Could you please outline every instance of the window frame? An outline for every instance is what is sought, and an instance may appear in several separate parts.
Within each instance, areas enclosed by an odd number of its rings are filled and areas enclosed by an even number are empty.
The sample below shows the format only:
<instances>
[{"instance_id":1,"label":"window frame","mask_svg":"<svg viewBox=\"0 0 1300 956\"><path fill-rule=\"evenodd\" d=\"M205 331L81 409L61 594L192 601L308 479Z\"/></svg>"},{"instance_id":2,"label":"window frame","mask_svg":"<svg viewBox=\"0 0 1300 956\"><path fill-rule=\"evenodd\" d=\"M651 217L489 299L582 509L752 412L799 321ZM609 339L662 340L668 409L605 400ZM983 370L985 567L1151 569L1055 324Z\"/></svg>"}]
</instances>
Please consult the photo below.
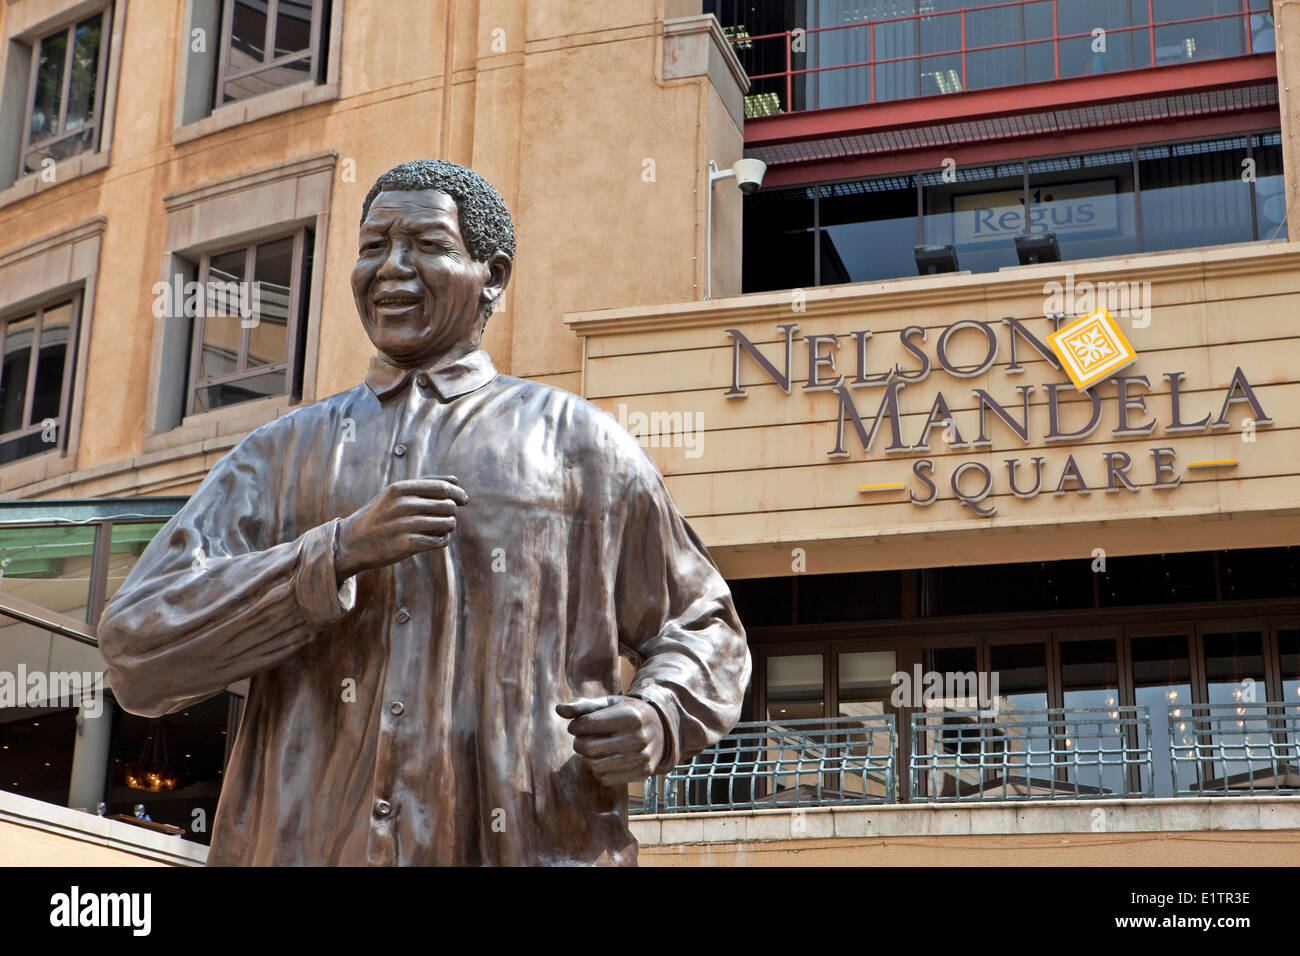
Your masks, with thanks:
<instances>
[{"instance_id":1,"label":"window frame","mask_svg":"<svg viewBox=\"0 0 1300 956\"><path fill-rule=\"evenodd\" d=\"M222 0L220 28L221 33L211 110L246 102L257 97L225 102L224 93L227 83L267 72L305 59L309 65L305 77L301 82L286 85L266 92L271 93L309 83L314 84L320 81L320 56L324 42L324 0L309 0L312 8L309 46L306 52L298 52L277 58L274 54L273 38L276 30L280 0L267 0L266 27L263 42L263 61L257 67L231 73L228 68L235 0Z\"/></svg>"},{"instance_id":2,"label":"window frame","mask_svg":"<svg viewBox=\"0 0 1300 956\"><path fill-rule=\"evenodd\" d=\"M1115 146L1001 158L982 158L977 162L964 163L959 152L956 157L959 166L993 167L1019 164L1021 171L1023 209L1033 209L1030 164L1037 162L1128 151L1133 172L1133 193L1136 253L1114 253L1116 257L1128 255L1167 255L1212 247L1198 246L1169 249L1147 249L1141 210L1143 189L1140 172L1140 152L1145 149L1244 139L1245 156L1254 162L1257 150L1268 148L1263 139L1280 133L1279 127L1251 127L1243 130L1227 129L1194 136L1152 141L1141 139ZM783 184L779 191L806 191L811 205L811 217L805 227L812 236L812 275L814 287L822 286L822 238L821 205L823 200L833 197L825 192L839 185L881 179L910 178L917 205L916 230L918 244L926 243L924 205L927 174L938 175L928 168L901 168L891 172L874 172L868 175L844 176ZM1274 229L1274 236L1263 236L1258 216L1257 181L1254 177L1247 182L1252 238L1228 243L1232 245L1278 241L1276 234L1285 222ZM919 278L915 273L869 279L849 279L845 284ZM758 290L742 287L742 293L777 290L764 287ZM1061 264L1084 260L1062 256ZM1012 264L1002 269L1019 268ZM976 274L997 274L991 271Z\"/></svg>"},{"instance_id":3,"label":"window frame","mask_svg":"<svg viewBox=\"0 0 1300 956\"><path fill-rule=\"evenodd\" d=\"M33 458L52 451L62 454L66 451L68 426L70 421L73 378L76 368L76 355L81 326L83 296L80 288L71 292L47 298L35 309L22 309L0 318L0 358L4 355L5 342L11 322L34 318L32 346L29 354L23 416L24 424L13 432L0 434L0 446L43 431L45 418L36 423L31 422L40 355L40 341L45 313L51 309L69 303L72 313L64 359L58 416L55 418L57 439L50 448L6 462L2 467ZM4 365L0 362L0 377Z\"/></svg>"},{"instance_id":4,"label":"window frame","mask_svg":"<svg viewBox=\"0 0 1300 956\"><path fill-rule=\"evenodd\" d=\"M89 147L74 155L92 155L100 151L104 122L105 83L108 77L108 60L112 49L113 3L108 4L70 20L62 26L33 39L31 43L31 61L24 113L22 146L19 152L18 178L39 173L40 169L27 171L27 158L38 149L45 149L80 134L82 130L69 132L65 127L72 70L72 60L75 53L75 33L78 25L98 15L102 17L100 40L97 62L92 142ZM42 43L62 33L69 35L65 56L57 127L58 132L37 142L32 141L31 123L40 65L39 51Z\"/></svg>"},{"instance_id":5,"label":"window frame","mask_svg":"<svg viewBox=\"0 0 1300 956\"><path fill-rule=\"evenodd\" d=\"M313 227L302 225L292 230L205 251L196 265L198 283L203 295L203 308L192 322L189 362L184 403L185 416L208 413L245 404L238 402L206 408L198 408L197 400L199 389L233 383L263 375L283 371L286 377L286 391L267 398L298 395L300 375L298 364L303 358L304 349L300 347L300 333L306 319L304 306L309 300L304 298L304 268L308 248L307 235ZM236 371L211 378L200 378L203 342L207 319L207 289L211 261L213 257L244 249L245 260L244 282L256 282L255 266L257 249L261 246L291 237L294 241L290 291L287 311L285 360L249 368L247 362L252 326L244 326L241 318L240 345Z\"/></svg>"}]
</instances>

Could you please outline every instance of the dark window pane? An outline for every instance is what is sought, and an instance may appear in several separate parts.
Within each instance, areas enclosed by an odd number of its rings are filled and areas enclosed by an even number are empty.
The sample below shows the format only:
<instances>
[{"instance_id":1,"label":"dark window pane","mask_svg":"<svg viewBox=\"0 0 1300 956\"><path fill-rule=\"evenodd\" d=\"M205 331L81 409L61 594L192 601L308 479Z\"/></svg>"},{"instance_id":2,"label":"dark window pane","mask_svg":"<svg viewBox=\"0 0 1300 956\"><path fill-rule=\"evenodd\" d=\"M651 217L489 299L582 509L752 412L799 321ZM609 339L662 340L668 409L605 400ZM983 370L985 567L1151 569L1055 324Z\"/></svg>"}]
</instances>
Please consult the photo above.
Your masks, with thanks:
<instances>
[{"instance_id":1,"label":"dark window pane","mask_svg":"<svg viewBox=\"0 0 1300 956\"><path fill-rule=\"evenodd\" d=\"M742 287L745 292L753 292L810 287L814 285L813 204L811 189L761 191L744 200L743 276Z\"/></svg>"},{"instance_id":2,"label":"dark window pane","mask_svg":"<svg viewBox=\"0 0 1300 956\"><path fill-rule=\"evenodd\" d=\"M1093 606L1092 574L1089 560L1062 561L931 569L924 572L923 613L936 615L1068 609Z\"/></svg>"},{"instance_id":3,"label":"dark window pane","mask_svg":"<svg viewBox=\"0 0 1300 956\"><path fill-rule=\"evenodd\" d=\"M1269 549L1246 549L1220 552L1219 558L1223 597L1229 600L1242 600L1300 596L1300 548L1273 548Z\"/></svg>"},{"instance_id":4,"label":"dark window pane","mask_svg":"<svg viewBox=\"0 0 1300 956\"><path fill-rule=\"evenodd\" d=\"M68 104L65 128L69 130L77 129L93 121L101 42L102 14L98 14L76 25Z\"/></svg>"},{"instance_id":5,"label":"dark window pane","mask_svg":"<svg viewBox=\"0 0 1300 956\"><path fill-rule=\"evenodd\" d=\"M255 323L249 328L248 367L285 362L293 269L294 237L286 238L259 245L255 255L253 291L256 299Z\"/></svg>"},{"instance_id":6,"label":"dark window pane","mask_svg":"<svg viewBox=\"0 0 1300 956\"><path fill-rule=\"evenodd\" d=\"M64 31L41 40L39 47L34 96L30 127L31 142L47 138L60 132L59 117L62 98L63 77L66 63L68 32Z\"/></svg>"},{"instance_id":7,"label":"dark window pane","mask_svg":"<svg viewBox=\"0 0 1300 956\"><path fill-rule=\"evenodd\" d=\"M0 790L62 806L67 804L72 771L72 762L77 736L77 709L44 710L28 707L7 707L0 711Z\"/></svg>"},{"instance_id":8,"label":"dark window pane","mask_svg":"<svg viewBox=\"0 0 1300 956\"><path fill-rule=\"evenodd\" d=\"M1131 151L1119 151L1030 161L1030 232L1034 234L1055 233L1064 260L1131 254L1138 251L1138 241Z\"/></svg>"},{"instance_id":9,"label":"dark window pane","mask_svg":"<svg viewBox=\"0 0 1300 956\"><path fill-rule=\"evenodd\" d=\"M24 172L31 173L39 171L43 168L43 160L51 159L56 162L87 151L93 147L94 127L83 127L81 131L68 136L29 152L24 161Z\"/></svg>"},{"instance_id":10,"label":"dark window pane","mask_svg":"<svg viewBox=\"0 0 1300 956\"><path fill-rule=\"evenodd\" d=\"M1017 162L994 166L970 167L958 166L955 171L956 182L945 182L943 172L926 173L921 177L924 203L924 243L931 245L955 244L959 270L975 272L994 271L1004 266L1013 266L1019 263L1013 238L1024 230L1023 165Z\"/></svg>"},{"instance_id":11,"label":"dark window pane","mask_svg":"<svg viewBox=\"0 0 1300 956\"><path fill-rule=\"evenodd\" d=\"M280 0L277 10L275 34L274 56L278 58L290 54L308 50L311 44L312 26L312 3L308 0L301 2L294 0Z\"/></svg>"},{"instance_id":12,"label":"dark window pane","mask_svg":"<svg viewBox=\"0 0 1300 956\"><path fill-rule=\"evenodd\" d=\"M999 695L1017 711L1046 709L1047 705L1046 645L1042 643L1026 643L1022 644L993 644L990 648L991 672L997 676Z\"/></svg>"},{"instance_id":13,"label":"dark window pane","mask_svg":"<svg viewBox=\"0 0 1300 956\"><path fill-rule=\"evenodd\" d=\"M976 648L968 646L961 647L928 648L925 653L926 670L940 674L963 674L976 672L977 656Z\"/></svg>"},{"instance_id":14,"label":"dark window pane","mask_svg":"<svg viewBox=\"0 0 1300 956\"><path fill-rule=\"evenodd\" d=\"M805 576L797 577L799 623L807 624L862 620L897 618L901 616L901 571Z\"/></svg>"},{"instance_id":15,"label":"dark window pane","mask_svg":"<svg viewBox=\"0 0 1300 956\"><path fill-rule=\"evenodd\" d=\"M206 310L203 326L203 341L201 346L199 379L204 380L237 372L242 333L242 313L247 312L251 315L251 291L245 282L246 249L239 249L211 257L205 288Z\"/></svg>"},{"instance_id":16,"label":"dark window pane","mask_svg":"<svg viewBox=\"0 0 1300 956\"><path fill-rule=\"evenodd\" d=\"M42 320L39 354L31 420L33 424L60 417L66 355L71 344L72 322L72 302L67 302L45 310Z\"/></svg>"},{"instance_id":17,"label":"dark window pane","mask_svg":"<svg viewBox=\"0 0 1300 956\"><path fill-rule=\"evenodd\" d=\"M824 679L822 654L775 656L767 659L767 719L772 721L817 718L824 716Z\"/></svg>"},{"instance_id":18,"label":"dark window pane","mask_svg":"<svg viewBox=\"0 0 1300 956\"><path fill-rule=\"evenodd\" d=\"M1245 52L1240 0L1153 0L1155 29L1156 64L1160 65L1197 60L1241 55ZM1233 14L1216 18L1165 26L1160 25L1163 21L1184 20L1212 17L1220 14Z\"/></svg>"},{"instance_id":19,"label":"dark window pane","mask_svg":"<svg viewBox=\"0 0 1300 956\"><path fill-rule=\"evenodd\" d=\"M32 432L20 438L5 440L0 440L0 465L6 464L51 450L54 446L44 440L43 432Z\"/></svg>"},{"instance_id":20,"label":"dark window pane","mask_svg":"<svg viewBox=\"0 0 1300 956\"><path fill-rule=\"evenodd\" d=\"M1118 669L1115 640L1109 638L1061 641L1060 648L1062 683L1065 707L1102 708L1115 706L1118 702Z\"/></svg>"},{"instance_id":21,"label":"dark window pane","mask_svg":"<svg viewBox=\"0 0 1300 956\"><path fill-rule=\"evenodd\" d=\"M196 389L196 412L209 410L215 408L261 398L284 394L286 390L286 373L281 371L248 377L222 384Z\"/></svg>"},{"instance_id":22,"label":"dark window pane","mask_svg":"<svg viewBox=\"0 0 1300 956\"><path fill-rule=\"evenodd\" d=\"M760 578L728 581L736 610L742 624L747 629L772 625L787 625L792 623L792 596L793 578Z\"/></svg>"},{"instance_id":23,"label":"dark window pane","mask_svg":"<svg viewBox=\"0 0 1300 956\"><path fill-rule=\"evenodd\" d=\"M1119 606L1190 602L1207 602L1217 600L1213 556L1209 551L1178 554L1148 555L1108 558L1105 571L1101 572L1100 592L1101 606Z\"/></svg>"},{"instance_id":24,"label":"dark window pane","mask_svg":"<svg viewBox=\"0 0 1300 956\"><path fill-rule=\"evenodd\" d=\"M1252 693L1257 700L1264 700L1264 665L1262 649L1262 635L1255 631L1204 634L1203 638L1206 673L1209 689L1209 703L1228 704L1249 701Z\"/></svg>"},{"instance_id":25,"label":"dark window pane","mask_svg":"<svg viewBox=\"0 0 1300 956\"><path fill-rule=\"evenodd\" d=\"M1255 186L1257 221L1257 238L1263 240L1284 239L1288 238L1280 133L1273 132L1254 137L1253 155L1256 163L1256 181Z\"/></svg>"},{"instance_id":26,"label":"dark window pane","mask_svg":"<svg viewBox=\"0 0 1300 956\"><path fill-rule=\"evenodd\" d=\"M230 30L230 53L228 61L228 71L232 73L241 72L265 61L265 49L267 26L267 0L235 0Z\"/></svg>"},{"instance_id":27,"label":"dark window pane","mask_svg":"<svg viewBox=\"0 0 1300 956\"><path fill-rule=\"evenodd\" d=\"M3 365L0 369L0 433L6 433L23 427L26 421L26 393L35 324L34 316L9 322L5 328Z\"/></svg>"},{"instance_id":28,"label":"dark window pane","mask_svg":"<svg viewBox=\"0 0 1300 956\"><path fill-rule=\"evenodd\" d=\"M1247 158L1245 137L1140 148L1138 152L1141 188L1140 195L1144 251L1159 251L1249 241L1253 238L1249 184L1242 180L1243 162Z\"/></svg>"},{"instance_id":29,"label":"dark window pane","mask_svg":"<svg viewBox=\"0 0 1300 956\"><path fill-rule=\"evenodd\" d=\"M821 285L867 281L914 275L917 270L913 250L918 241L917 198L915 179L909 175L838 184L821 188L820 213Z\"/></svg>"},{"instance_id":30,"label":"dark window pane","mask_svg":"<svg viewBox=\"0 0 1300 956\"><path fill-rule=\"evenodd\" d=\"M191 704L182 711L157 719L135 716L114 707L107 801L109 814L133 815L135 805L142 804L149 819L186 829L186 838L207 844L222 782L227 741L236 728L228 727L232 696L225 691L210 699ZM196 809L201 809L208 824L206 830L193 829ZM141 789L161 784L167 785L162 789Z\"/></svg>"},{"instance_id":31,"label":"dark window pane","mask_svg":"<svg viewBox=\"0 0 1300 956\"><path fill-rule=\"evenodd\" d=\"M265 69L226 83L223 96L223 103L240 101L302 82L306 79L311 66L309 57Z\"/></svg>"}]
</instances>

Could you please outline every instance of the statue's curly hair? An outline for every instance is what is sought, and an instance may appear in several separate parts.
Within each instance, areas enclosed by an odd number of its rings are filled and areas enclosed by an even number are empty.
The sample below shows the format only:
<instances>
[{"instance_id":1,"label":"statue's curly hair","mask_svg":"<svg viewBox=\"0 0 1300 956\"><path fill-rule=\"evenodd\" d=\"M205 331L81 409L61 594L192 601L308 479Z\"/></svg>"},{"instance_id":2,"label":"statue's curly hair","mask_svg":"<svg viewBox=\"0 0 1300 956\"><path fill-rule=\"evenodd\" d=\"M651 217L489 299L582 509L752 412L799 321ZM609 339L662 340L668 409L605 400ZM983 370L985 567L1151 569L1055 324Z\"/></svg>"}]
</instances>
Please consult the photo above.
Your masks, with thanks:
<instances>
[{"instance_id":1,"label":"statue's curly hair","mask_svg":"<svg viewBox=\"0 0 1300 956\"><path fill-rule=\"evenodd\" d=\"M477 261L484 262L499 251L514 259L515 239L512 219L504 201L493 185L474 171L458 164L442 160L416 160L399 164L381 175L370 189L363 203L361 218L363 224L374 200L383 191L412 191L432 189L447 193L456 203L462 236L469 251ZM488 307L487 314L491 315L494 305Z\"/></svg>"}]
</instances>

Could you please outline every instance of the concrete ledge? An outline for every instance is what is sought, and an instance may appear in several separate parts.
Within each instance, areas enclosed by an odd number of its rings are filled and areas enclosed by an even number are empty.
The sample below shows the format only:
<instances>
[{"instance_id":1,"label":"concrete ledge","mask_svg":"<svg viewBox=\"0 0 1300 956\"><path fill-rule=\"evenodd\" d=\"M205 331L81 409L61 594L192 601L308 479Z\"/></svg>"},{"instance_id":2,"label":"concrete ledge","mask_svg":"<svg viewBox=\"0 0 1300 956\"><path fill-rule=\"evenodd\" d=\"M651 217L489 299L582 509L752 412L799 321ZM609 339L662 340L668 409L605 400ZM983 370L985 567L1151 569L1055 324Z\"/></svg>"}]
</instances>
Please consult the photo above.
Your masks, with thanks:
<instances>
[{"instance_id":1,"label":"concrete ledge","mask_svg":"<svg viewBox=\"0 0 1300 956\"><path fill-rule=\"evenodd\" d=\"M1083 834L1300 830L1300 796L1242 796L1127 800L993 801L976 805L930 804L824 807L803 810L773 809L661 814L631 817L629 826L642 847L857 838L937 836Z\"/></svg>"},{"instance_id":2,"label":"concrete ledge","mask_svg":"<svg viewBox=\"0 0 1300 956\"><path fill-rule=\"evenodd\" d=\"M206 863L208 847L182 838L154 832L144 828L14 794L0 792L0 865L146 865L150 863L175 866L201 866Z\"/></svg>"},{"instance_id":3,"label":"concrete ledge","mask_svg":"<svg viewBox=\"0 0 1300 956\"><path fill-rule=\"evenodd\" d=\"M339 99L339 82L320 84L311 81L266 93L252 99L217 107L207 116L190 124L174 127L172 134L173 145L180 145L225 130L237 127L289 111Z\"/></svg>"}]
</instances>

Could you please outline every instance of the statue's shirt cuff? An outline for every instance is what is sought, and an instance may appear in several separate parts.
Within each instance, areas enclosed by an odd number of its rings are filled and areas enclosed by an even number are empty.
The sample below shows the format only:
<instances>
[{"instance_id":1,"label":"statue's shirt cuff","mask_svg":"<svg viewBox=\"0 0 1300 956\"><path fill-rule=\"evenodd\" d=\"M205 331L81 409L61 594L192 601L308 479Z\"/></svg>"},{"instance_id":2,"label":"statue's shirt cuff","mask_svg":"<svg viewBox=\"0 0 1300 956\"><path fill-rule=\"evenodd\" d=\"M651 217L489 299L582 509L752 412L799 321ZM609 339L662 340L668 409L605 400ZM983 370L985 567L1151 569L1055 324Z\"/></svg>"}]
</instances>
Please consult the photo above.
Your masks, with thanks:
<instances>
[{"instance_id":1,"label":"statue's shirt cuff","mask_svg":"<svg viewBox=\"0 0 1300 956\"><path fill-rule=\"evenodd\" d=\"M356 601L356 576L349 578L340 586L337 582L334 558L335 541L338 533L338 519L308 531L301 538L293 588L298 605L308 623L318 628L335 622L352 610Z\"/></svg>"}]
</instances>

